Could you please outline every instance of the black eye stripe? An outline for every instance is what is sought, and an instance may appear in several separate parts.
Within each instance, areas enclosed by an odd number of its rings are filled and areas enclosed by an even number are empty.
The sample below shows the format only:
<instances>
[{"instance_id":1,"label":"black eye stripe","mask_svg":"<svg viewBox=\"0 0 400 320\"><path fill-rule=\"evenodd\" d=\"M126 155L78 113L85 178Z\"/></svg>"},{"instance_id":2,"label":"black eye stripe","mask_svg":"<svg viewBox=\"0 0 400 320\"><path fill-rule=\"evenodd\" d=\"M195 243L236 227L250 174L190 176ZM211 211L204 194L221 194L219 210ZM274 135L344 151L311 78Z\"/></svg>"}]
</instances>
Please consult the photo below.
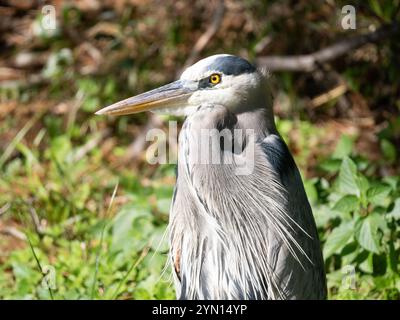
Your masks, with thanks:
<instances>
[{"instance_id":1,"label":"black eye stripe","mask_svg":"<svg viewBox=\"0 0 400 320\"><path fill-rule=\"evenodd\" d=\"M209 80L208 76L207 78L202 78L204 79L199 80L198 84L198 88L201 89L205 89L211 87L212 87L212 85L209 81Z\"/></svg>"}]
</instances>

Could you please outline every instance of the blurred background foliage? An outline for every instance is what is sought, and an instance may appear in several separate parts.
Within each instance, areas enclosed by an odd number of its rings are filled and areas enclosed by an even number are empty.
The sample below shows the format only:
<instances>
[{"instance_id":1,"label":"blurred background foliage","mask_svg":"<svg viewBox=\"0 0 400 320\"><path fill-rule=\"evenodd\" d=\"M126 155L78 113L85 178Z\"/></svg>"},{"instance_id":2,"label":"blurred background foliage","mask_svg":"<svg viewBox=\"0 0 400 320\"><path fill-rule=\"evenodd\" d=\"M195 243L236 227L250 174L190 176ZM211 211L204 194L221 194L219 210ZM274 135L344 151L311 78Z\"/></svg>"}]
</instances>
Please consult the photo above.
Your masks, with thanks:
<instances>
[{"instance_id":1,"label":"blurred background foliage","mask_svg":"<svg viewBox=\"0 0 400 320\"><path fill-rule=\"evenodd\" d=\"M399 0L337 1L252 1L152 1L142 0L20 1L0 1L0 299L172 299L174 295L169 268L165 268L167 247L164 235L175 177L174 165L150 165L145 159L147 130L155 127L167 130L167 117L144 114L120 118L93 116L96 110L111 103L175 79L186 64L215 53L231 53L245 57L261 66L264 57L310 54L345 39L375 31L389 25L391 29L379 37L317 66L312 70L289 71L276 69L271 76L277 125L300 167L323 245L330 299L400 299L399 257L400 249L400 197L399 158L400 136ZM346 30L341 27L342 7L350 4L356 8L356 30ZM54 5L57 21L54 31L44 28L41 8L47 4ZM176 148L176 141L169 141L169 148Z\"/></svg>"}]
</instances>

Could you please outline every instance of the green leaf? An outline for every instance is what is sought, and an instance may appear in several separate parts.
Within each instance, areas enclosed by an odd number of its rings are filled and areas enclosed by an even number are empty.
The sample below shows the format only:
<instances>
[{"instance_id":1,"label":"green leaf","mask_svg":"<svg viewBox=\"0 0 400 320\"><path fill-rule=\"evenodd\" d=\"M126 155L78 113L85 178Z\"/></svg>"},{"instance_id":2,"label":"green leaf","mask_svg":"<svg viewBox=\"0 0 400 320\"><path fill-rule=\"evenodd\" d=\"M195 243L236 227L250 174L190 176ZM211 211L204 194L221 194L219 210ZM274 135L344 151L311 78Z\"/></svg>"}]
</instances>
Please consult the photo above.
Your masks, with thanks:
<instances>
[{"instance_id":1,"label":"green leaf","mask_svg":"<svg viewBox=\"0 0 400 320\"><path fill-rule=\"evenodd\" d=\"M389 195L391 191L391 187L388 185L380 183L375 185L368 189L367 194L367 198L369 202L377 206L385 206L385 204L387 204L388 199L388 195Z\"/></svg>"},{"instance_id":2,"label":"green leaf","mask_svg":"<svg viewBox=\"0 0 400 320\"><path fill-rule=\"evenodd\" d=\"M341 159L347 156L350 156L353 150L354 138L351 137L347 135L342 135L339 141L336 146L335 150L332 156L333 158L337 159Z\"/></svg>"},{"instance_id":3,"label":"green leaf","mask_svg":"<svg viewBox=\"0 0 400 320\"><path fill-rule=\"evenodd\" d=\"M397 154L396 148L395 147L392 143L385 139L382 139L380 143L380 146L383 153L385 159L386 159L391 163L392 163L396 160Z\"/></svg>"},{"instance_id":4,"label":"green leaf","mask_svg":"<svg viewBox=\"0 0 400 320\"><path fill-rule=\"evenodd\" d=\"M393 189L391 190L397 190L397 185L398 185L400 181L400 177L392 176L387 176L383 178L383 181L387 184Z\"/></svg>"},{"instance_id":5,"label":"green leaf","mask_svg":"<svg viewBox=\"0 0 400 320\"><path fill-rule=\"evenodd\" d=\"M341 212L345 212L347 213L355 211L359 208L359 200L356 196L352 195L347 195L343 197L334 205L333 210Z\"/></svg>"},{"instance_id":6,"label":"green leaf","mask_svg":"<svg viewBox=\"0 0 400 320\"><path fill-rule=\"evenodd\" d=\"M366 259L359 264L359 267L363 272L368 273L373 273L373 253L369 253Z\"/></svg>"},{"instance_id":7,"label":"green leaf","mask_svg":"<svg viewBox=\"0 0 400 320\"><path fill-rule=\"evenodd\" d=\"M83 183L77 187L77 189L73 196L74 203L77 208L82 209L84 208L85 203L87 200L89 198L91 189L89 184L87 183Z\"/></svg>"},{"instance_id":8,"label":"green leaf","mask_svg":"<svg viewBox=\"0 0 400 320\"><path fill-rule=\"evenodd\" d=\"M367 191L370 187L370 184L368 180L364 175L359 172L358 173L358 177L356 181L359 189L362 196L366 196Z\"/></svg>"},{"instance_id":9,"label":"green leaf","mask_svg":"<svg viewBox=\"0 0 400 320\"><path fill-rule=\"evenodd\" d=\"M315 185L315 181L314 179L312 180L304 180L304 187L308 198L311 204L316 204L318 201L318 194L317 189Z\"/></svg>"},{"instance_id":10,"label":"green leaf","mask_svg":"<svg viewBox=\"0 0 400 320\"><path fill-rule=\"evenodd\" d=\"M336 228L329 234L325 243L323 252L324 254L324 258L326 259L336 253L340 252L352 238L354 233L353 222L342 224Z\"/></svg>"},{"instance_id":11,"label":"green leaf","mask_svg":"<svg viewBox=\"0 0 400 320\"><path fill-rule=\"evenodd\" d=\"M17 280L28 279L32 278L35 274L35 271L30 268L30 266L20 263L16 262L12 262L13 273L14 277L16 277Z\"/></svg>"},{"instance_id":12,"label":"green leaf","mask_svg":"<svg viewBox=\"0 0 400 320\"><path fill-rule=\"evenodd\" d=\"M72 149L72 145L70 140L68 136L66 135L62 135L52 139L50 148L50 152L55 159L58 163L64 163L66 160L68 155Z\"/></svg>"},{"instance_id":13,"label":"green leaf","mask_svg":"<svg viewBox=\"0 0 400 320\"><path fill-rule=\"evenodd\" d=\"M339 171L341 164L341 160L337 159L329 159L322 161L322 163L318 166L325 171L333 173Z\"/></svg>"},{"instance_id":14,"label":"green leaf","mask_svg":"<svg viewBox=\"0 0 400 320\"><path fill-rule=\"evenodd\" d=\"M350 194L360 196L360 192L359 185L357 181L358 176L357 175L357 168L354 162L350 158L346 156L343 160L340 169L338 180L339 186L339 190L344 194Z\"/></svg>"},{"instance_id":15,"label":"green leaf","mask_svg":"<svg viewBox=\"0 0 400 320\"><path fill-rule=\"evenodd\" d=\"M317 206L313 209L313 213L317 227L320 228L325 228L327 224L328 226L329 221L337 217L338 216L337 212L333 211L328 205L320 205L318 206Z\"/></svg>"},{"instance_id":16,"label":"green leaf","mask_svg":"<svg viewBox=\"0 0 400 320\"><path fill-rule=\"evenodd\" d=\"M371 8L378 16L382 17L383 14L382 9L378 0L369 0L369 4Z\"/></svg>"},{"instance_id":17,"label":"green leaf","mask_svg":"<svg viewBox=\"0 0 400 320\"><path fill-rule=\"evenodd\" d=\"M153 250L159 252L167 252L169 247L168 243L168 239L167 230L165 226L162 226L155 228L153 232L152 233L151 241L150 245Z\"/></svg>"},{"instance_id":18,"label":"green leaf","mask_svg":"<svg viewBox=\"0 0 400 320\"><path fill-rule=\"evenodd\" d=\"M397 220L400 219L400 198L399 198L395 200L395 203L393 208L388 214L388 216L393 218Z\"/></svg>"},{"instance_id":19,"label":"green leaf","mask_svg":"<svg viewBox=\"0 0 400 320\"><path fill-rule=\"evenodd\" d=\"M124 207L123 207L114 219L114 222L112 230L112 238L111 251L116 251L121 250L128 246L132 240L131 233L133 228L134 228L133 224L134 220L143 217L150 217L151 215L150 210L146 208L143 208L137 205L129 205Z\"/></svg>"},{"instance_id":20,"label":"green leaf","mask_svg":"<svg viewBox=\"0 0 400 320\"><path fill-rule=\"evenodd\" d=\"M168 213L170 209L171 202L171 198L169 197L170 198L165 198L157 199L157 209L161 212L165 214L169 214Z\"/></svg>"},{"instance_id":21,"label":"green leaf","mask_svg":"<svg viewBox=\"0 0 400 320\"><path fill-rule=\"evenodd\" d=\"M342 266L343 266L355 263L354 261L355 261L360 254L360 248L357 242L356 241L352 241L350 244L346 245L344 249L341 252L341 258Z\"/></svg>"},{"instance_id":22,"label":"green leaf","mask_svg":"<svg viewBox=\"0 0 400 320\"><path fill-rule=\"evenodd\" d=\"M356 227L356 238L360 245L365 249L371 252L375 253L379 253L381 249L380 245L378 229L382 229L384 226L384 220L382 221L383 216L373 213L362 219L357 222Z\"/></svg>"}]
</instances>

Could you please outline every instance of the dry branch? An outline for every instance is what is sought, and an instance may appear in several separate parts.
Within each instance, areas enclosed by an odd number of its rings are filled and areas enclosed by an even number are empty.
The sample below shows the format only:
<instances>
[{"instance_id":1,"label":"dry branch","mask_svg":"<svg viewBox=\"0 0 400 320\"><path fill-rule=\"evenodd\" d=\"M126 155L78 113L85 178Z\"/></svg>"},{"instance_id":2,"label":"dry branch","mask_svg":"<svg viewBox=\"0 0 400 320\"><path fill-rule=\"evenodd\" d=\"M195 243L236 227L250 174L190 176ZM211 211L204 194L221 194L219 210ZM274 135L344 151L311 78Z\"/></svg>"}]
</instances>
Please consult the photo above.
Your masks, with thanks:
<instances>
[{"instance_id":1,"label":"dry branch","mask_svg":"<svg viewBox=\"0 0 400 320\"><path fill-rule=\"evenodd\" d=\"M44 231L39 218L35 209L31 206L33 204L31 203L30 202L29 212L32 219L33 225L34 223L35 231L36 231L38 235L42 235L44 232Z\"/></svg>"},{"instance_id":2,"label":"dry branch","mask_svg":"<svg viewBox=\"0 0 400 320\"><path fill-rule=\"evenodd\" d=\"M6 235L11 236L17 239L24 241L27 239L25 234L17 229L13 227L9 226L7 226L2 229L0 229L0 233Z\"/></svg>"},{"instance_id":3,"label":"dry branch","mask_svg":"<svg viewBox=\"0 0 400 320\"><path fill-rule=\"evenodd\" d=\"M0 216L1 216L7 212L10 208L11 207L10 203L5 204L4 206L0 207Z\"/></svg>"},{"instance_id":4,"label":"dry branch","mask_svg":"<svg viewBox=\"0 0 400 320\"><path fill-rule=\"evenodd\" d=\"M388 37L398 32L398 24L394 24L382 27L376 31L360 35L345 39L325 48L310 54L294 56L266 56L257 58L256 63L259 67L266 68L271 71L296 71L309 72L315 70L319 65L333 60L368 43L373 43Z\"/></svg>"},{"instance_id":5,"label":"dry branch","mask_svg":"<svg viewBox=\"0 0 400 320\"><path fill-rule=\"evenodd\" d=\"M310 101L310 104L311 108L316 108L327 103L328 102L337 98L343 95L347 91L347 87L344 83L340 84L334 88L329 90L329 91L322 94L314 98Z\"/></svg>"}]
</instances>

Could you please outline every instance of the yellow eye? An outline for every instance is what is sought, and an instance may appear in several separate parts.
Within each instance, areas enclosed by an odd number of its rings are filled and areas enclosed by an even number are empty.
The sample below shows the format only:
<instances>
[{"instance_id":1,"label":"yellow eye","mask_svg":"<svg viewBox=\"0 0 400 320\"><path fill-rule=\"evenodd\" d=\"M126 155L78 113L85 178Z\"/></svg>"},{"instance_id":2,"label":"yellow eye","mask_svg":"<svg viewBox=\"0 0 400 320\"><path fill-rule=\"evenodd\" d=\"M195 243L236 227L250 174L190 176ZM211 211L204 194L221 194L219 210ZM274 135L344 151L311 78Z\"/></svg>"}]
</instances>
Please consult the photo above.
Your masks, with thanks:
<instances>
[{"instance_id":1,"label":"yellow eye","mask_svg":"<svg viewBox=\"0 0 400 320\"><path fill-rule=\"evenodd\" d=\"M213 85L220 83L221 79L221 76L218 74L212 74L209 78L210 83L215 84Z\"/></svg>"}]
</instances>

